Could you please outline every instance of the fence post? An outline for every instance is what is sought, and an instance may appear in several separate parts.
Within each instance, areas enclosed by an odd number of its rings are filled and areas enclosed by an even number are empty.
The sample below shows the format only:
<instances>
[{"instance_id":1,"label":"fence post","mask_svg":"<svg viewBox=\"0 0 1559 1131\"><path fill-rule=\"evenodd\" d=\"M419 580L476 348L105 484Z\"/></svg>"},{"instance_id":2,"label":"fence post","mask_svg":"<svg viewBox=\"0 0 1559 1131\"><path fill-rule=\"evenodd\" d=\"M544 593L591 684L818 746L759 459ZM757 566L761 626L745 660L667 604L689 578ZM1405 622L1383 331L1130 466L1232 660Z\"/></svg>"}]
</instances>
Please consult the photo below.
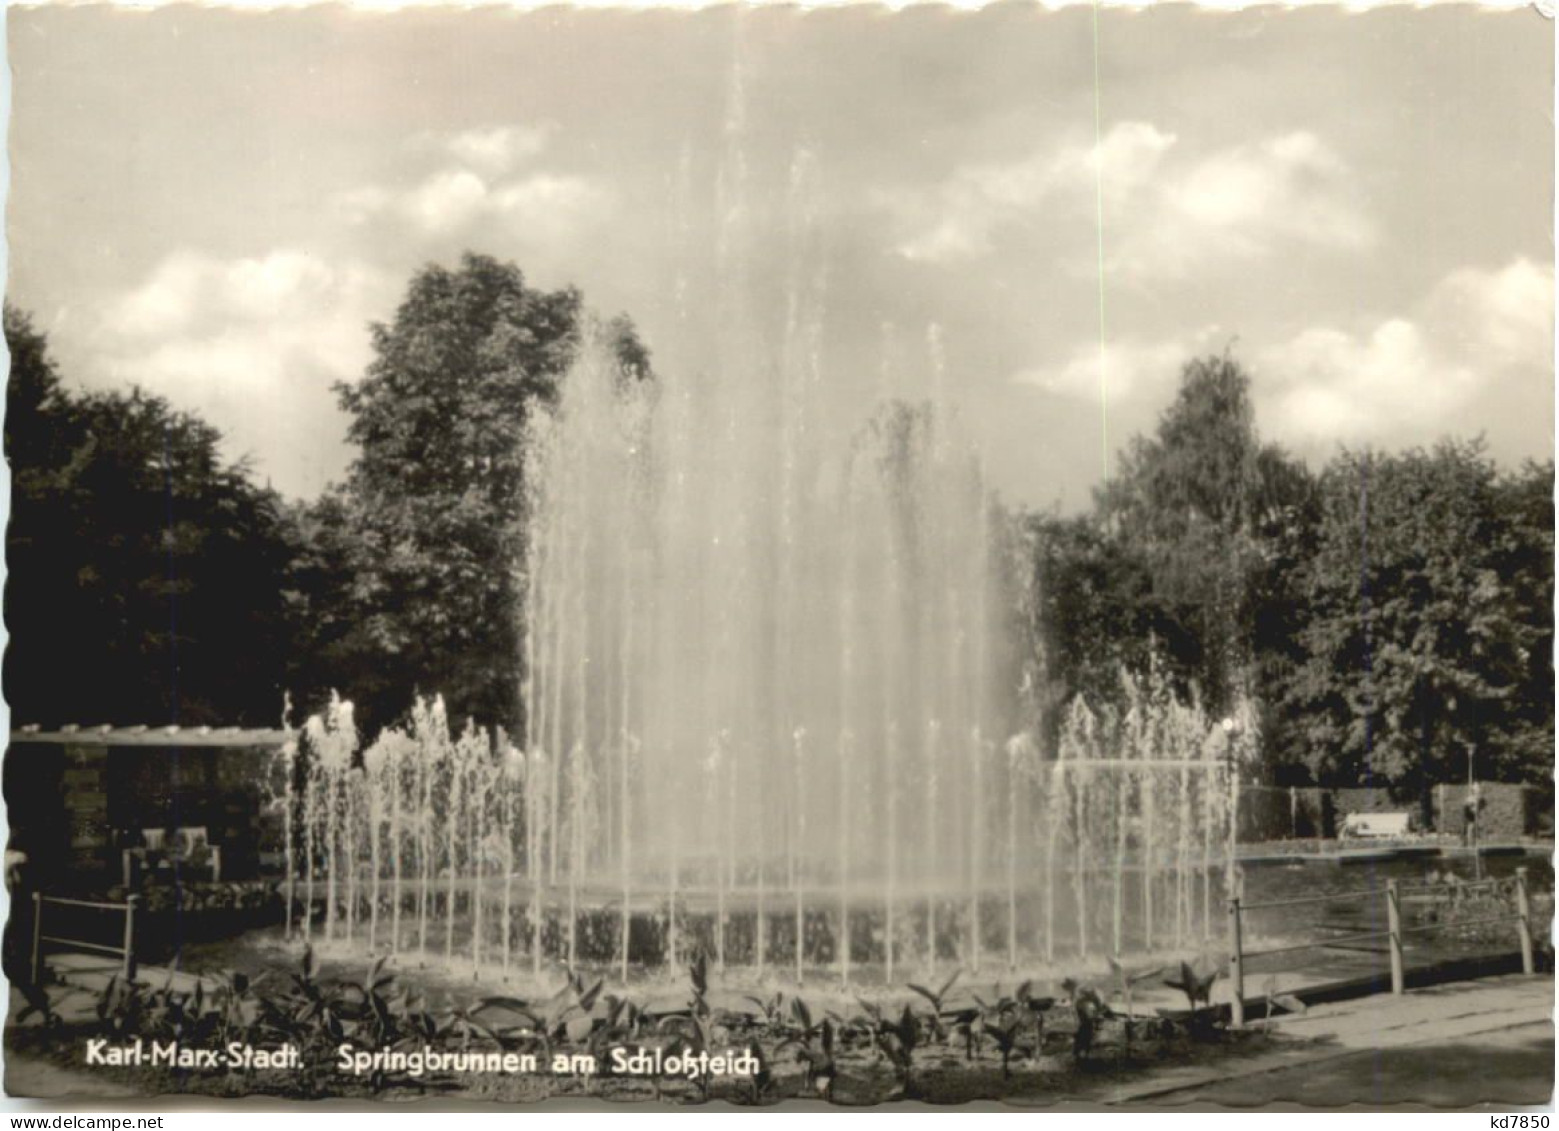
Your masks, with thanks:
<instances>
[{"instance_id":1,"label":"fence post","mask_svg":"<svg viewBox=\"0 0 1559 1131\"><path fill-rule=\"evenodd\" d=\"M1231 1026L1237 1030L1244 1027L1244 983L1241 912L1242 878L1237 872L1234 887L1228 899L1228 906L1230 941L1230 978L1232 995L1231 1012Z\"/></svg>"},{"instance_id":2,"label":"fence post","mask_svg":"<svg viewBox=\"0 0 1559 1131\"><path fill-rule=\"evenodd\" d=\"M1388 920L1391 982L1392 994L1400 996L1404 991L1404 968L1399 886L1397 879L1391 878L1386 881L1387 916Z\"/></svg>"},{"instance_id":3,"label":"fence post","mask_svg":"<svg viewBox=\"0 0 1559 1131\"><path fill-rule=\"evenodd\" d=\"M1534 964L1529 895L1527 887L1527 868L1523 865L1515 870L1519 937L1520 941L1523 973L1530 975L1534 973Z\"/></svg>"},{"instance_id":4,"label":"fence post","mask_svg":"<svg viewBox=\"0 0 1559 1131\"><path fill-rule=\"evenodd\" d=\"M42 944L41 925L43 898L40 892L34 891L32 895L33 912L31 969L32 985L37 986L42 985L42 963L41 948Z\"/></svg>"},{"instance_id":5,"label":"fence post","mask_svg":"<svg viewBox=\"0 0 1559 1131\"><path fill-rule=\"evenodd\" d=\"M126 899L123 945L124 950L123 975L127 982L133 981L136 970L134 943L134 924L136 909L140 899L139 894L129 894Z\"/></svg>"}]
</instances>

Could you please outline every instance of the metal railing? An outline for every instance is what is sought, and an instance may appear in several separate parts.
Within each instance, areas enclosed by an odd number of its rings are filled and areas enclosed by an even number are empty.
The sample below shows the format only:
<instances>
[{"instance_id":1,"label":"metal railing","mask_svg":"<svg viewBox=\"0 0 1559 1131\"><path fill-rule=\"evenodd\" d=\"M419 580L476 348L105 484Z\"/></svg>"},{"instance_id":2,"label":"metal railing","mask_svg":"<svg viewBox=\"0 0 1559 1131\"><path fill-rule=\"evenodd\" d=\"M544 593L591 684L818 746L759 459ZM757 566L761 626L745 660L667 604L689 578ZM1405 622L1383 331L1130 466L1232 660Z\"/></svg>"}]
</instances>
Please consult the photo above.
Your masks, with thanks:
<instances>
[{"instance_id":1,"label":"metal railing","mask_svg":"<svg viewBox=\"0 0 1559 1131\"><path fill-rule=\"evenodd\" d=\"M1403 927L1401 908L1402 892L1445 890L1437 885L1420 885L1404 888L1394 879L1387 879L1385 887L1249 903L1243 901L1243 877L1237 881L1234 895L1228 899L1232 1023L1237 1028L1244 1025L1244 993L1245 963L1253 959L1368 940L1385 939L1388 945L1392 994L1402 995L1405 985L1403 935L1508 922L1517 923L1523 973L1535 972L1530 903L1525 866L1514 869L1516 910L1512 913L1450 923L1429 923ZM1353 901L1365 902L1384 897L1387 923L1385 930L1365 931L1251 951L1244 948L1244 915L1252 911L1314 904ZM1457 892L1468 892L1498 886L1501 881L1493 878L1457 884Z\"/></svg>"},{"instance_id":2,"label":"metal railing","mask_svg":"<svg viewBox=\"0 0 1559 1131\"><path fill-rule=\"evenodd\" d=\"M41 982L43 970L43 953L45 944L118 956L122 959L121 972L126 979L133 979L136 971L135 922L140 896L130 893L123 904L48 896L33 892L33 907L31 970L34 985ZM122 945L114 946L84 939L44 933L44 909L45 905L119 913L124 916Z\"/></svg>"}]
</instances>

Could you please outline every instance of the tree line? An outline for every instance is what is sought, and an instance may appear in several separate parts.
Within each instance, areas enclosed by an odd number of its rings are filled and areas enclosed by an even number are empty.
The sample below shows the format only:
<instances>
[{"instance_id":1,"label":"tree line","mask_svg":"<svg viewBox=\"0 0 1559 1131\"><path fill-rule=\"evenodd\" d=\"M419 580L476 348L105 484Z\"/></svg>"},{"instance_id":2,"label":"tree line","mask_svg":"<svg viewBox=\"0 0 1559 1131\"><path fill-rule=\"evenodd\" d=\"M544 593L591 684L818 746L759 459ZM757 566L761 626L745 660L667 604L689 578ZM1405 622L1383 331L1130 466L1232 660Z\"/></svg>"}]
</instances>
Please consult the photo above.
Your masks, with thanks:
<instances>
[{"instance_id":1,"label":"tree line","mask_svg":"<svg viewBox=\"0 0 1559 1131\"><path fill-rule=\"evenodd\" d=\"M4 443L13 478L4 690L17 723L277 724L285 695L312 709L335 687L349 689L367 730L397 721L419 693L442 692L452 714L521 729L524 434L531 414L549 411L584 332L607 335L627 380L653 380L649 353L625 317L591 328L579 291L533 289L514 265L468 253L454 269L430 266L415 274L391 322L371 327L373 358L362 380L337 387L357 455L344 481L311 500L287 500L220 453L220 434L195 416L146 393L70 391L27 315L7 305L3 324L11 358ZM1501 470L1477 441L1446 440L1430 450L1340 452L1318 473L1257 435L1247 374L1231 355L1191 360L1154 433L1132 439L1085 514L1010 513L1007 540L1022 549L1021 592L1014 601L1030 652L1029 691L1046 706L1080 693L1108 702L1127 670L1158 662L1182 690L1218 712L1242 699L1257 703L1267 774L1278 783L1387 784L1407 792L1441 779L1547 780L1553 746L1553 462Z\"/></svg>"},{"instance_id":2,"label":"tree line","mask_svg":"<svg viewBox=\"0 0 1559 1131\"><path fill-rule=\"evenodd\" d=\"M1108 702L1120 670L1160 661L1185 695L1196 695L1217 715L1248 699L1257 709L1266 777L1275 784L1382 785L1413 797L1437 781L1551 781L1553 742L1553 461L1502 471L1477 438L1400 451L1339 450L1318 473L1256 433L1247 372L1228 354L1192 360L1184 366L1177 395L1151 435L1135 437L1085 515L1025 515L1037 638L1046 645L1046 699L1060 702L1079 691Z\"/></svg>"}]
</instances>

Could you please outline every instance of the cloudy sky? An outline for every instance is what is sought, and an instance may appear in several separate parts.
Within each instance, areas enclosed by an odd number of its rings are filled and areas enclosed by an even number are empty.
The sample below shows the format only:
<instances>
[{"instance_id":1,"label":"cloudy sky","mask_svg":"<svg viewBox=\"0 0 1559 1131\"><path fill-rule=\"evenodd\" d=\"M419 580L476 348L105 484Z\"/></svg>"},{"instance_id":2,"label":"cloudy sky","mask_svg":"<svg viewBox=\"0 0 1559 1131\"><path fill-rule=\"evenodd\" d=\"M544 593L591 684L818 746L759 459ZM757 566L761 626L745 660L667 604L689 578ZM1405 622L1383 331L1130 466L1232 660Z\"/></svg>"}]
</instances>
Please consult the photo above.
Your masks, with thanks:
<instances>
[{"instance_id":1,"label":"cloudy sky","mask_svg":"<svg viewBox=\"0 0 1559 1131\"><path fill-rule=\"evenodd\" d=\"M1435 10L1099 13L1050 12L1006 5L968 14L942 11L409 13L11 10L7 16L13 95L9 295L45 328L68 380L94 388L140 384L206 416L280 490L306 496L342 474L350 457L331 385L362 373L371 321L389 319L412 271L470 248L517 262L536 286L580 285L592 307L633 316L661 368L772 380L792 295L820 296L821 366L844 414L882 392L926 396L940 368L1004 495L1025 503L1076 508L1129 434L1152 427L1189 356L1231 348L1252 373L1261 433L1319 463L1343 444L1407 445L1481 432L1507 461L1553 452L1552 27L1532 11ZM730 348L730 310L741 310L743 349Z\"/></svg>"}]
</instances>

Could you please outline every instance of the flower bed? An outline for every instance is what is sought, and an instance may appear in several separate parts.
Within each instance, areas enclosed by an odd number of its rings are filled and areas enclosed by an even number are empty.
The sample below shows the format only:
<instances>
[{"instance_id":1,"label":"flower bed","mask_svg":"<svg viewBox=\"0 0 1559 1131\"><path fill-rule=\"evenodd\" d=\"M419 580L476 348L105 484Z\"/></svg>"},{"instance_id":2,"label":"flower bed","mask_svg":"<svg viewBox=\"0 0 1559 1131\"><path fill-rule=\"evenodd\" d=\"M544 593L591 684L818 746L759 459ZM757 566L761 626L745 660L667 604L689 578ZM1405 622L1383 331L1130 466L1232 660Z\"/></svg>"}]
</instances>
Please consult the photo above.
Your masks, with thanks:
<instances>
[{"instance_id":1,"label":"flower bed","mask_svg":"<svg viewBox=\"0 0 1559 1131\"><path fill-rule=\"evenodd\" d=\"M270 1094L301 1098L444 1095L519 1103L572 1094L698 1103L713 1099L756 1105L807 1097L854 1105L910 1098L939 1102L1076 1096L1092 1085L1172 1064L1254 1052L1272 1038L1264 1031L1229 1032L1225 1012L1208 1004L1215 973L1190 968L1116 971L1113 984L1089 985L1069 978L1043 994L1030 982L988 996L954 995L957 976L939 987L906 986L833 1008L782 992L736 1000L712 995L702 956L690 968L686 996L675 1005L607 991L601 982L569 974L553 992L533 999L452 995L436 1002L422 987L407 985L381 959L356 978L344 971L325 975L311 950L295 966L252 976L237 972L205 977L194 991L112 982L97 1003L94 1018L64 1034L57 1023L7 1031L12 1057L46 1059L60 1068L81 1068L89 1047L99 1059L93 1072L133 1093ZM153 1047L213 1051L210 1063L114 1064L101 1059ZM1185 994L1185 1007L1148 1011L1133 1006L1133 992L1148 982L1172 985Z\"/></svg>"}]
</instances>

